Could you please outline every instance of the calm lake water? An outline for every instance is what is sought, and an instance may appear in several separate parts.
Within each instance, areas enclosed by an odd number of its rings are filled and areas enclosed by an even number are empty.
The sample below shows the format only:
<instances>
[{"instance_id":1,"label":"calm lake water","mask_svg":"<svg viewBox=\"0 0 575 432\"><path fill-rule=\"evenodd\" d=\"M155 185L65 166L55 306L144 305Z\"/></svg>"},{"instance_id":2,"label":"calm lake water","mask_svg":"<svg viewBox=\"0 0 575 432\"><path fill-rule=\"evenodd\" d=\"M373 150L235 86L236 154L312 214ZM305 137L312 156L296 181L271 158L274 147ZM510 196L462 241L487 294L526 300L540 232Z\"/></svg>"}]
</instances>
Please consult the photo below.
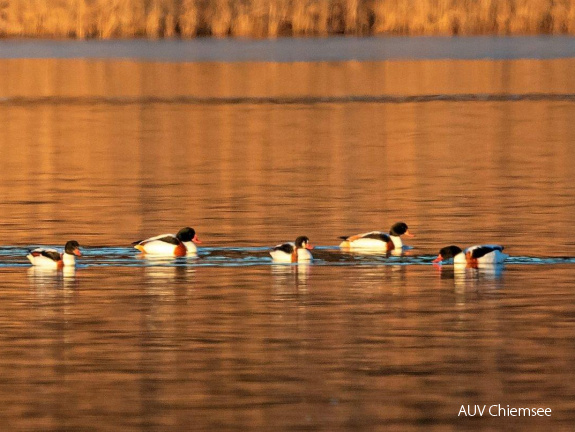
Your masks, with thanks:
<instances>
[{"instance_id":1,"label":"calm lake water","mask_svg":"<svg viewBox=\"0 0 575 432\"><path fill-rule=\"evenodd\" d=\"M89 58L53 53L61 43L26 43L46 56L0 54L0 403L0 425L11 431L75 431L272 430L341 431L570 430L575 422L575 240L575 128L575 58L493 55L494 59L437 58L321 61L245 61L193 62L162 58L161 43L154 59ZM416 236L406 241L412 247L403 258L343 253L337 249L338 237L376 229L387 230L396 221L405 221ZM147 260L129 246L132 241L188 226L194 227L203 243L197 259ZM481 243L502 243L511 257L505 267L462 271L430 264L440 248L450 244L465 246ZM26 264L27 248L39 245L62 246L69 239L79 240L84 252L75 271L40 272ZM310 236L316 259L310 266L272 265L267 248L300 235ZM551 408L552 417L457 417L462 405ZM528 38L520 48L530 51Z\"/></svg>"}]
</instances>

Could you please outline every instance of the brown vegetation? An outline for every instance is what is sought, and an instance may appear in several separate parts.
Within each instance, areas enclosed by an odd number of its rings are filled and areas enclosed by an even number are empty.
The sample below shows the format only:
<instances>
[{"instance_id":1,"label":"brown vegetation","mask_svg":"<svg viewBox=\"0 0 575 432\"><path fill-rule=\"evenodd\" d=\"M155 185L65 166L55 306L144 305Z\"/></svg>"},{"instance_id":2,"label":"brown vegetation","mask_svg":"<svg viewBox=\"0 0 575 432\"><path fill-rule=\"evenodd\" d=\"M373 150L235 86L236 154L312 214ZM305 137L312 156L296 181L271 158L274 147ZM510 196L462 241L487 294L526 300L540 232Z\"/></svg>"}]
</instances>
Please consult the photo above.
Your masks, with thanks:
<instances>
[{"instance_id":1,"label":"brown vegetation","mask_svg":"<svg viewBox=\"0 0 575 432\"><path fill-rule=\"evenodd\" d=\"M197 36L236 37L321 36L338 34L355 35L449 35L496 34L500 35L519 34L575 34L575 0L0 0L0 37L69 37L73 38L168 37L192 38Z\"/></svg>"}]
</instances>

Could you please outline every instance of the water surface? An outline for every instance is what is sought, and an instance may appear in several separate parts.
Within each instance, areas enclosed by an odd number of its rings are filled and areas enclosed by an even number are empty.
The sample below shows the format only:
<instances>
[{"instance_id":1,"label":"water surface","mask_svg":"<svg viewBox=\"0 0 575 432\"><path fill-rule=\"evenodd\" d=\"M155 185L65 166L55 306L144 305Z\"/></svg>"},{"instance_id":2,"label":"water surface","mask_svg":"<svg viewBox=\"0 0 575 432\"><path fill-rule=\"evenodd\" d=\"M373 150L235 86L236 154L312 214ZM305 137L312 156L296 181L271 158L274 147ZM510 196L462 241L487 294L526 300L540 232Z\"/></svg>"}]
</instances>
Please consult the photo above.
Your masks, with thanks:
<instances>
[{"instance_id":1,"label":"water surface","mask_svg":"<svg viewBox=\"0 0 575 432\"><path fill-rule=\"evenodd\" d=\"M390 430L413 431L570 429L575 420L574 345L575 205L572 188L575 177L573 59L371 61L198 63L120 60L26 58L0 60L0 377L1 423L11 430L83 431L252 430ZM402 219L417 236L406 241L412 247L403 258L343 253L337 248L338 237L376 229L385 230ZM129 246L132 241L187 226L193 226L204 243L197 259L148 260ZM501 243L512 257L503 267L482 269L436 268L430 263L441 246ZM84 253L75 271L44 272L28 267L26 249L40 245L60 246L73 237L81 243ZM316 247L316 261L309 266L272 265L267 248L305 234ZM552 408L551 418L457 418L462 404Z\"/></svg>"}]
</instances>

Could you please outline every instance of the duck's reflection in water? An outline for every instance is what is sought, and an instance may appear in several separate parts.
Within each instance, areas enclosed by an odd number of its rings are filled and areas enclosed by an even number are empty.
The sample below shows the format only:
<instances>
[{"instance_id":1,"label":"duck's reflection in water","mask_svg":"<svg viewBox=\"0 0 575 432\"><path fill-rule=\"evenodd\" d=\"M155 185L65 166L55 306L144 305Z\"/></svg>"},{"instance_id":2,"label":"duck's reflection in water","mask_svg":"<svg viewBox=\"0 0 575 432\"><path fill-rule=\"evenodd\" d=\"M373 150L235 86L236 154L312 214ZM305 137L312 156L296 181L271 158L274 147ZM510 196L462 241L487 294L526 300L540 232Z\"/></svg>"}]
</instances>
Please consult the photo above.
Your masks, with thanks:
<instances>
[{"instance_id":1,"label":"duck's reflection in water","mask_svg":"<svg viewBox=\"0 0 575 432\"><path fill-rule=\"evenodd\" d=\"M189 281L195 274L196 268L183 265L178 265L173 259L166 261L154 261L154 265L149 265L144 268L144 274L150 284L184 282Z\"/></svg>"},{"instance_id":2,"label":"duck's reflection in water","mask_svg":"<svg viewBox=\"0 0 575 432\"><path fill-rule=\"evenodd\" d=\"M78 296L78 285L76 279L76 270L74 266L69 266L62 269L49 269L38 267L32 267L27 270L27 276L34 294L35 302L35 311L44 322L50 322L54 332L51 337L50 351L60 362L71 339L70 324L72 322Z\"/></svg>"},{"instance_id":3,"label":"duck's reflection in water","mask_svg":"<svg viewBox=\"0 0 575 432\"><path fill-rule=\"evenodd\" d=\"M312 266L308 263L300 263L296 265L292 264L271 264L271 270L273 277L274 290L279 294L286 293L293 293L294 288L296 292L307 292L308 280Z\"/></svg>"},{"instance_id":4,"label":"duck's reflection in water","mask_svg":"<svg viewBox=\"0 0 575 432\"><path fill-rule=\"evenodd\" d=\"M30 282L33 287L38 290L53 289L73 289L77 287L76 276L76 268L73 266L66 266L62 269L43 268L36 266L32 266L27 271L27 275Z\"/></svg>"},{"instance_id":5,"label":"duck's reflection in water","mask_svg":"<svg viewBox=\"0 0 575 432\"><path fill-rule=\"evenodd\" d=\"M378 293L395 295L404 293L408 282L407 272L408 268L404 265L378 265L374 266L361 266L349 272L348 276L350 280L347 289L370 294Z\"/></svg>"},{"instance_id":6,"label":"duck's reflection in water","mask_svg":"<svg viewBox=\"0 0 575 432\"><path fill-rule=\"evenodd\" d=\"M441 279L454 279L456 291L460 292L464 292L465 290L482 288L495 289L502 287L500 283L505 268L504 264L483 264L475 267L464 264L455 264L452 266L438 266L441 273Z\"/></svg>"}]
</instances>

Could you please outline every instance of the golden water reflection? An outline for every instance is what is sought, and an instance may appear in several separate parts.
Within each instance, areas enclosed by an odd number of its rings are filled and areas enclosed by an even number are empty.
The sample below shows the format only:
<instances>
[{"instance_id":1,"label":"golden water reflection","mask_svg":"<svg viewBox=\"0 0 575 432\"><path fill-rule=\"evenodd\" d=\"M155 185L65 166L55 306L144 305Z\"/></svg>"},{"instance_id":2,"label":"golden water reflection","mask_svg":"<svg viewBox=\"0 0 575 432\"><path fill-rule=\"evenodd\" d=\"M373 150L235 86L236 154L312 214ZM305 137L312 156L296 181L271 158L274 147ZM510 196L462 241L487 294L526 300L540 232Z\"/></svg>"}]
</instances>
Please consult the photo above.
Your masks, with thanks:
<instances>
[{"instance_id":1,"label":"golden water reflection","mask_svg":"<svg viewBox=\"0 0 575 432\"><path fill-rule=\"evenodd\" d=\"M61 244L72 238L87 246L130 246L132 241L192 225L207 247L271 246L306 234L317 246L337 245L339 236L386 228L396 221L405 221L418 236L409 241L412 256L433 255L447 244L503 243L511 256L575 256L574 132L575 104L567 100L441 101L422 103L307 103L305 96L385 94L574 93L573 61L442 61L316 64L200 64L63 60L0 60L0 118L0 238L4 245ZM0 263L0 377L1 423L12 430L162 430L287 430L416 430L569 429L573 421L573 265L509 265L499 273L440 271L424 264L338 265L339 249L318 249L325 262L308 266L217 266L217 250L207 260L179 266L176 260L128 266L121 260L85 267L80 259L75 274L40 274L23 266ZM456 417L462 403L552 407L552 420L514 419L475 419L471 424ZM179 95L215 98L230 96L298 96L299 103L189 103L176 100ZM160 103L150 103L148 96L167 97ZM133 95L131 102L113 99Z\"/></svg>"},{"instance_id":2,"label":"golden water reflection","mask_svg":"<svg viewBox=\"0 0 575 432\"><path fill-rule=\"evenodd\" d=\"M175 64L66 60L6 60L0 64L7 73L0 75L0 94L10 97L54 96L56 100L0 104L0 168L1 172L0 235L18 244L43 243L59 244L71 237L90 245L125 245L138 238L193 225L207 245L266 245L305 233L317 244L336 244L338 236L387 227L395 221L404 220L418 233L416 252L434 252L445 243L473 244L479 241L512 245L514 254L573 255L575 245L561 236L575 229L570 185L574 177L573 118L575 104L558 101L461 102L453 101L422 103L230 104L145 103L146 95L199 95L208 97L259 95L409 94L573 92L573 80L567 78L573 60L489 62L485 61L288 64ZM133 95L144 98L136 104L81 102L88 95ZM77 97L77 102L57 102L62 95Z\"/></svg>"}]
</instances>

